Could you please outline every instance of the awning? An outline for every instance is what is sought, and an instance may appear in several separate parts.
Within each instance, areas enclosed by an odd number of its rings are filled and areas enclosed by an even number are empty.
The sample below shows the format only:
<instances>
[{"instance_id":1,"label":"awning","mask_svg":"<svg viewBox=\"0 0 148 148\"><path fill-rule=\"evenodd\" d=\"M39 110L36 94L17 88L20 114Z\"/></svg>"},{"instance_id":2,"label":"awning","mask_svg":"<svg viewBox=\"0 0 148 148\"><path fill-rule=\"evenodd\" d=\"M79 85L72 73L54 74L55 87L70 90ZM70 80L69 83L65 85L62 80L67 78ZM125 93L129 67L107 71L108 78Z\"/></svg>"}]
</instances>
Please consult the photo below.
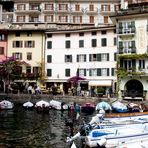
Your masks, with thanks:
<instances>
[{"instance_id":1,"label":"awning","mask_svg":"<svg viewBox=\"0 0 148 148\"><path fill-rule=\"evenodd\" d=\"M112 84L111 85L112 81L110 80L98 80L94 81L89 81L89 86L111 86Z\"/></svg>"}]
</instances>

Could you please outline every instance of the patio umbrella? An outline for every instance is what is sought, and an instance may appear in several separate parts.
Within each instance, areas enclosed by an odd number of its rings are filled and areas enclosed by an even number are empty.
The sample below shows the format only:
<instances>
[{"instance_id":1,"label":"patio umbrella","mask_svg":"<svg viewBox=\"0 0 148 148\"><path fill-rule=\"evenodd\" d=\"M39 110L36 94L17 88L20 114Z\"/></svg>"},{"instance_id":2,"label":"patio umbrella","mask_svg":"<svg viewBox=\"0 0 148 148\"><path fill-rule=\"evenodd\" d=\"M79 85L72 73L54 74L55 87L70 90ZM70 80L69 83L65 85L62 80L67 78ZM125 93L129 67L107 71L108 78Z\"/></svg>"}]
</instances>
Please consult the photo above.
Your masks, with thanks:
<instances>
[{"instance_id":1,"label":"patio umbrella","mask_svg":"<svg viewBox=\"0 0 148 148\"><path fill-rule=\"evenodd\" d=\"M68 82L76 83L81 80L86 80L86 79L79 76L74 76L70 78L69 77Z\"/></svg>"}]
</instances>

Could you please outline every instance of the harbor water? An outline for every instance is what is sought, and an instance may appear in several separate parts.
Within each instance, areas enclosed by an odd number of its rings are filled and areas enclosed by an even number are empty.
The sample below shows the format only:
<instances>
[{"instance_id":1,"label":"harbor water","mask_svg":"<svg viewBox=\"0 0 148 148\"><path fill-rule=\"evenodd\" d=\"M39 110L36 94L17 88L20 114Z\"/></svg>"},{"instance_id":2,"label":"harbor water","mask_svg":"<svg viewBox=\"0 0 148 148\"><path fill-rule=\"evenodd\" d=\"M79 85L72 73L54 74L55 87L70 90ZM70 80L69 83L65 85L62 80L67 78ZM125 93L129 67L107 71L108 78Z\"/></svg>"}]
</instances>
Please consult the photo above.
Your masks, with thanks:
<instances>
[{"instance_id":1,"label":"harbor water","mask_svg":"<svg viewBox=\"0 0 148 148\"><path fill-rule=\"evenodd\" d=\"M66 142L66 138L71 135L70 128L65 125L65 121L68 120L73 122L74 126L74 134L78 131L80 127L84 122L88 123L93 115L87 115L80 113L80 117L77 121L76 117L76 113L71 111L64 111L50 110L49 113L37 113L35 109L31 110L25 110L22 106L22 104L15 104L15 106L13 110L6 110L0 111L0 148L69 148L70 144ZM78 141L75 145L80 148L83 147Z\"/></svg>"}]
</instances>

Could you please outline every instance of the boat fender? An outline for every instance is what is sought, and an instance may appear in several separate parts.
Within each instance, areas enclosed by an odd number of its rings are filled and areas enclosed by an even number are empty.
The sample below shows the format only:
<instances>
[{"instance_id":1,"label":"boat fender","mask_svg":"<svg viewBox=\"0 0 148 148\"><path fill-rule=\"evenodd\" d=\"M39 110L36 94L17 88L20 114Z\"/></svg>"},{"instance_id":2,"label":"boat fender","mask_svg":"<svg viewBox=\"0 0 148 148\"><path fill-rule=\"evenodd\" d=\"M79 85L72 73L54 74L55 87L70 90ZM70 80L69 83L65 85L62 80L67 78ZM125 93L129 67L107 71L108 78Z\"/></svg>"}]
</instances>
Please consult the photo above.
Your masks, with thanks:
<instances>
[{"instance_id":1,"label":"boat fender","mask_svg":"<svg viewBox=\"0 0 148 148\"><path fill-rule=\"evenodd\" d=\"M107 140L104 138L103 138L97 142L98 147L101 147L106 145Z\"/></svg>"}]
</instances>

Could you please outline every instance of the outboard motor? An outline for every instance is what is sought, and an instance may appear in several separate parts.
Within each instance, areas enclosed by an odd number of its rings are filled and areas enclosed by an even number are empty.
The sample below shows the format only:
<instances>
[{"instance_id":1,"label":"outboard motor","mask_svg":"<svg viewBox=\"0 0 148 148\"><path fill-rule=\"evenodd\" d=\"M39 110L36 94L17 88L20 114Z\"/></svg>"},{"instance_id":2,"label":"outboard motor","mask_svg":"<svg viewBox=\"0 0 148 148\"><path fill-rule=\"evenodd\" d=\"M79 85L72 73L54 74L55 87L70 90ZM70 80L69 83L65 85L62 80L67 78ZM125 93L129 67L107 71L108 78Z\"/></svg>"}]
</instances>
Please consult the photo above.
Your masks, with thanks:
<instances>
[{"instance_id":1,"label":"outboard motor","mask_svg":"<svg viewBox=\"0 0 148 148\"><path fill-rule=\"evenodd\" d=\"M87 136L92 129L92 126L89 124L84 124L80 129L79 131L81 136Z\"/></svg>"}]
</instances>

